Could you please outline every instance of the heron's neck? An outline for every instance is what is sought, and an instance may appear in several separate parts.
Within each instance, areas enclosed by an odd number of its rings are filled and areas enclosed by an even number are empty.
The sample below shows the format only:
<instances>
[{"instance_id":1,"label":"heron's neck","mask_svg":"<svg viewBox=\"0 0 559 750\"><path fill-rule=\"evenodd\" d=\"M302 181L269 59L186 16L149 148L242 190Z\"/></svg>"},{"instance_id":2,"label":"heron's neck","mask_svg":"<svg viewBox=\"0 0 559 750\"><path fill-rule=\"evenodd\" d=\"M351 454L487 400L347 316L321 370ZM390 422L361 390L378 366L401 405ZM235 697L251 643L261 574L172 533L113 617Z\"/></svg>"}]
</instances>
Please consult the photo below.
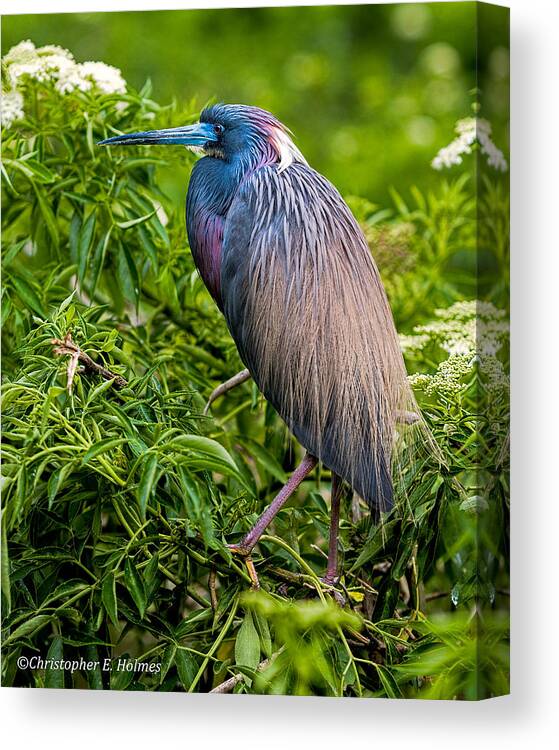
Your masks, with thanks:
<instances>
[{"instance_id":1,"label":"heron's neck","mask_svg":"<svg viewBox=\"0 0 559 750\"><path fill-rule=\"evenodd\" d=\"M206 286L220 307L220 270L224 223L230 207L240 185L259 166L239 160L229 161L207 156L197 162L191 176L187 197L186 216L188 237L194 259Z\"/></svg>"}]
</instances>

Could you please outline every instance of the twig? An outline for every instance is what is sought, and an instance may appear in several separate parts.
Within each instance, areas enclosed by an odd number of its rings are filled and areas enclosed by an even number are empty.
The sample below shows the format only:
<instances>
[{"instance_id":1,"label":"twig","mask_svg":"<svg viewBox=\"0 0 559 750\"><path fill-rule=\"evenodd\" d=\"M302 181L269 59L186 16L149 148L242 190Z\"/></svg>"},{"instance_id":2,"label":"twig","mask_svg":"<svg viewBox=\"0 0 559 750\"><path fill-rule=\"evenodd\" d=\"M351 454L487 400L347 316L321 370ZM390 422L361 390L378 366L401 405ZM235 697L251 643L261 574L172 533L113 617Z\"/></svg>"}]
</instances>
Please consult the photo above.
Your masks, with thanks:
<instances>
[{"instance_id":1,"label":"twig","mask_svg":"<svg viewBox=\"0 0 559 750\"><path fill-rule=\"evenodd\" d=\"M227 634L235 616L239 602L238 598L236 598L225 623L221 631L213 643L202 663L188 690L189 693L194 692L196 687L204 672L207 666L209 661L215 652L219 647L222 641Z\"/></svg>"},{"instance_id":2,"label":"twig","mask_svg":"<svg viewBox=\"0 0 559 750\"><path fill-rule=\"evenodd\" d=\"M308 587L314 589L315 587L309 584L309 577L304 574L297 573L275 566L267 565L264 571L269 575L289 583Z\"/></svg>"},{"instance_id":3,"label":"twig","mask_svg":"<svg viewBox=\"0 0 559 750\"><path fill-rule=\"evenodd\" d=\"M213 402L222 395L247 380L251 377L250 373L248 369L244 369L223 383L222 383L213 390L203 411L203 415L206 416Z\"/></svg>"},{"instance_id":4,"label":"twig","mask_svg":"<svg viewBox=\"0 0 559 750\"><path fill-rule=\"evenodd\" d=\"M239 684L244 678L243 674L238 673L217 686L210 691L210 693L223 694L231 692L237 684ZM274 661L284 648L283 646L280 650L267 659L258 664L255 671L260 672L264 670Z\"/></svg>"},{"instance_id":5,"label":"twig","mask_svg":"<svg viewBox=\"0 0 559 750\"><path fill-rule=\"evenodd\" d=\"M427 601L431 601L442 598L451 596L450 595L450 591L439 591L435 592L429 593L425 595L425 600Z\"/></svg>"},{"instance_id":6,"label":"twig","mask_svg":"<svg viewBox=\"0 0 559 750\"><path fill-rule=\"evenodd\" d=\"M208 580L208 585L210 596L211 606L215 613L218 606L218 602L216 590L216 567L211 567Z\"/></svg>"},{"instance_id":7,"label":"twig","mask_svg":"<svg viewBox=\"0 0 559 750\"><path fill-rule=\"evenodd\" d=\"M68 369L68 390L71 391L72 385L77 363L81 362L86 371L92 372L100 376L106 380L113 380L113 387L118 390L125 388L128 384L125 378L112 372L96 362L87 354L80 349L73 341L69 331L63 340L59 339L52 339L51 342L54 347L54 354L62 356L67 354L71 357Z\"/></svg>"},{"instance_id":8,"label":"twig","mask_svg":"<svg viewBox=\"0 0 559 750\"><path fill-rule=\"evenodd\" d=\"M326 553L317 545L315 544L310 544L311 548L315 550L318 553L324 558L327 559L328 557Z\"/></svg>"}]
</instances>

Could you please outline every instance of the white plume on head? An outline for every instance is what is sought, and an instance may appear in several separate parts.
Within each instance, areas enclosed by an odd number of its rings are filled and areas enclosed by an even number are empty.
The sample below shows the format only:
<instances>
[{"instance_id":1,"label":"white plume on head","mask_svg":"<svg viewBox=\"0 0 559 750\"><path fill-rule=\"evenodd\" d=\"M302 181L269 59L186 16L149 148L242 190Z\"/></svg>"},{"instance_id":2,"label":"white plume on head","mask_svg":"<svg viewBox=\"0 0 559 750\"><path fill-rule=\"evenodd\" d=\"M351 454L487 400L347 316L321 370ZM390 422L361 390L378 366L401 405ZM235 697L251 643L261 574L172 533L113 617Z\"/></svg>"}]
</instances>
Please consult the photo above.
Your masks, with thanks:
<instances>
[{"instance_id":1,"label":"white plume on head","mask_svg":"<svg viewBox=\"0 0 559 750\"><path fill-rule=\"evenodd\" d=\"M294 161L307 164L306 160L286 131L278 127L272 128L272 134L271 138L273 145L279 155L278 173L282 172L290 166Z\"/></svg>"}]
</instances>

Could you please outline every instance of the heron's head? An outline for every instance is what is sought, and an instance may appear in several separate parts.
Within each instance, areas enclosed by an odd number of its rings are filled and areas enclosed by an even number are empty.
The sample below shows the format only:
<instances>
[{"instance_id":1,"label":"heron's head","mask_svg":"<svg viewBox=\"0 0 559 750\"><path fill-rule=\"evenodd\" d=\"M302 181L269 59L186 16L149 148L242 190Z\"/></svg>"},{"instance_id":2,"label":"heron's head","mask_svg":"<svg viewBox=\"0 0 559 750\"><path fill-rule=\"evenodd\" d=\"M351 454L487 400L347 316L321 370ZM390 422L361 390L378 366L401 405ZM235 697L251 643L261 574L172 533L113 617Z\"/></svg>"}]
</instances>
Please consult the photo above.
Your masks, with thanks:
<instances>
[{"instance_id":1,"label":"heron's head","mask_svg":"<svg viewBox=\"0 0 559 750\"><path fill-rule=\"evenodd\" d=\"M181 127L120 135L101 141L98 145L183 145L203 155L231 162L237 161L248 164L264 164L277 163L280 172L295 161L305 163L304 158L293 142L289 130L270 112L256 107L245 105L216 104L203 110L198 123Z\"/></svg>"}]
</instances>

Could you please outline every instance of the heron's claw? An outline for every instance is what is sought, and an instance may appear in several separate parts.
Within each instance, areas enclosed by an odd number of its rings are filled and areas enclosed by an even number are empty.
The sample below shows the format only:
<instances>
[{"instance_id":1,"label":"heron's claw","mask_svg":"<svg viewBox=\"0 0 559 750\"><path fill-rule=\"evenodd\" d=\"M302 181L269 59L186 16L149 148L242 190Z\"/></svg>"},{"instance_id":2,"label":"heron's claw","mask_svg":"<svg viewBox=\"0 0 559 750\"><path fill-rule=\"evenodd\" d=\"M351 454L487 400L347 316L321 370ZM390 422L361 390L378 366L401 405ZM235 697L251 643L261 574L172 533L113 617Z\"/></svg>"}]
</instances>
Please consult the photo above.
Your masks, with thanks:
<instances>
[{"instance_id":1,"label":"heron's claw","mask_svg":"<svg viewBox=\"0 0 559 750\"><path fill-rule=\"evenodd\" d=\"M229 544L225 547L230 550L231 553L239 556L245 558L249 557L252 551L246 547L241 543L235 544Z\"/></svg>"},{"instance_id":2,"label":"heron's claw","mask_svg":"<svg viewBox=\"0 0 559 750\"><path fill-rule=\"evenodd\" d=\"M241 544L236 544L226 545L232 554L235 554L242 558L247 568L247 571L251 581L252 588L255 590L260 590L260 585L257 573L251 555L251 551L240 543Z\"/></svg>"}]
</instances>

